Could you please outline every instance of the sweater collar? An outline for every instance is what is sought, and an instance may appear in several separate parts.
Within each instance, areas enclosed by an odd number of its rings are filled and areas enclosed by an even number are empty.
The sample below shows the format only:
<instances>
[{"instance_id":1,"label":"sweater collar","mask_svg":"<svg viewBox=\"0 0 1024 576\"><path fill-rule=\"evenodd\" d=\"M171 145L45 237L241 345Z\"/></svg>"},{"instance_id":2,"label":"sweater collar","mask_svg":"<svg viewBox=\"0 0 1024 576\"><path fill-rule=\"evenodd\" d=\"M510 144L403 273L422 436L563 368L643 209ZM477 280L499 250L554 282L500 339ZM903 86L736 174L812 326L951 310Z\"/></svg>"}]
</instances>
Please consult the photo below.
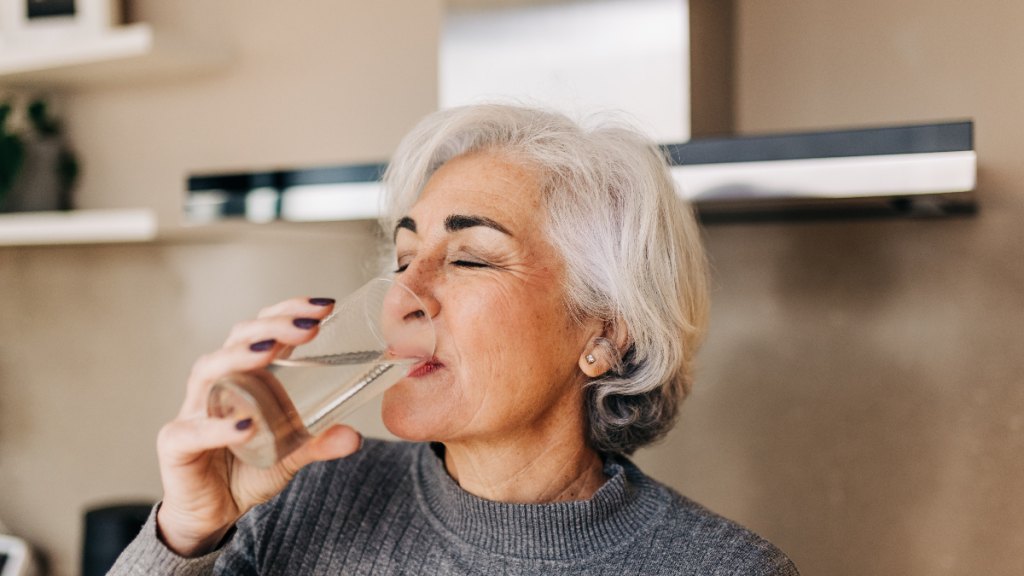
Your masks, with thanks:
<instances>
[{"instance_id":1,"label":"sweater collar","mask_svg":"<svg viewBox=\"0 0 1024 576\"><path fill-rule=\"evenodd\" d=\"M571 560L592 555L622 545L663 515L667 509L668 495L663 487L644 475L628 459L606 456L604 471L609 480L588 500L542 504L515 504L492 501L477 497L461 489L445 470L442 459L425 443L417 452L414 467L418 500L434 523L444 532L466 544L498 554L532 559Z\"/></svg>"}]
</instances>

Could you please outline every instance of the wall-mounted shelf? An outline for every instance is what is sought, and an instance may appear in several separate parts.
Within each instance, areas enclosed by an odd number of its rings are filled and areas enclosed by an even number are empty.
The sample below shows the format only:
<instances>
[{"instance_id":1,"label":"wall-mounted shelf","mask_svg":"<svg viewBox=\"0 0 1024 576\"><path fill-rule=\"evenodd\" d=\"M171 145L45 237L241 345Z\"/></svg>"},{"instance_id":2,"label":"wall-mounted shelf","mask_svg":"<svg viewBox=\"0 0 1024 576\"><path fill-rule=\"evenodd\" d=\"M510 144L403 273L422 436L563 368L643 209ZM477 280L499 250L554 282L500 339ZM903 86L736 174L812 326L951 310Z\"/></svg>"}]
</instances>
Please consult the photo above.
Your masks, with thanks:
<instances>
[{"instance_id":1,"label":"wall-mounted shelf","mask_svg":"<svg viewBox=\"0 0 1024 576\"><path fill-rule=\"evenodd\" d=\"M147 54L153 47L153 37L151 28L145 24L140 23L114 28L101 34L81 34L72 42L58 42L34 43L24 48L6 46L0 53L0 77L16 79L30 79L34 76L43 77L57 70L67 67L93 64Z\"/></svg>"},{"instance_id":2,"label":"wall-mounted shelf","mask_svg":"<svg viewBox=\"0 0 1024 576\"><path fill-rule=\"evenodd\" d=\"M29 212L0 214L0 249L11 247L77 246L127 243L206 244L245 239L270 239L276 241L306 237L333 237L352 235L364 237L375 232L376 224L373 220L363 219L342 224L337 221L307 221L297 222L275 221L257 227L244 220L226 220L203 226L158 226L157 219L152 211L143 209L114 209L110 210L78 210L66 212Z\"/></svg>"},{"instance_id":3,"label":"wall-mounted shelf","mask_svg":"<svg viewBox=\"0 0 1024 576\"><path fill-rule=\"evenodd\" d=\"M157 222L154 212L144 209L117 209L113 210L79 210L64 212L31 212L0 214L0 246L17 246L138 242L153 241L157 235Z\"/></svg>"},{"instance_id":4,"label":"wall-mounted shelf","mask_svg":"<svg viewBox=\"0 0 1024 576\"><path fill-rule=\"evenodd\" d=\"M77 88L135 82L176 76L193 75L207 71L223 68L228 62L226 51L220 46L197 42L194 38L178 39L165 33L156 34L148 24L136 23L115 27L101 34L79 35L73 41L40 43L24 47L3 45L0 51L0 86L12 88Z\"/></svg>"}]
</instances>

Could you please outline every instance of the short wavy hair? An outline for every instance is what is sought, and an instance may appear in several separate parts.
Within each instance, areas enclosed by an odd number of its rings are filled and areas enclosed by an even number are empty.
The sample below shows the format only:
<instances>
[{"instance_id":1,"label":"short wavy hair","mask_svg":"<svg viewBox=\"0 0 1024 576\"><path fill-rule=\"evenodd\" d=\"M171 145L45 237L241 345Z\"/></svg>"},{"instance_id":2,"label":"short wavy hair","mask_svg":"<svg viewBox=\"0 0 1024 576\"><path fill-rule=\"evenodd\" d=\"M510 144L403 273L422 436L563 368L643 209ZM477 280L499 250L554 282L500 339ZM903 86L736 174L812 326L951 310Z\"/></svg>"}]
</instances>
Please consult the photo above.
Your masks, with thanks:
<instances>
[{"instance_id":1,"label":"short wavy hair","mask_svg":"<svg viewBox=\"0 0 1024 576\"><path fill-rule=\"evenodd\" d=\"M706 326L708 302L707 267L699 228L690 206L678 195L663 152L645 136L618 121L600 120L587 129L557 112L503 104L487 104L447 109L425 117L401 142L384 176L385 204L381 225L389 233L414 204L432 174L447 161L466 154L483 151L498 152L541 173L545 211L540 222L565 263L565 301L575 319L596 318L627 333L616 337L626 345L603 341L610 358L617 360L612 371L589 381L585 392L588 443L601 453L628 454L663 437L676 422L680 403L692 387L692 365Z\"/></svg>"}]
</instances>

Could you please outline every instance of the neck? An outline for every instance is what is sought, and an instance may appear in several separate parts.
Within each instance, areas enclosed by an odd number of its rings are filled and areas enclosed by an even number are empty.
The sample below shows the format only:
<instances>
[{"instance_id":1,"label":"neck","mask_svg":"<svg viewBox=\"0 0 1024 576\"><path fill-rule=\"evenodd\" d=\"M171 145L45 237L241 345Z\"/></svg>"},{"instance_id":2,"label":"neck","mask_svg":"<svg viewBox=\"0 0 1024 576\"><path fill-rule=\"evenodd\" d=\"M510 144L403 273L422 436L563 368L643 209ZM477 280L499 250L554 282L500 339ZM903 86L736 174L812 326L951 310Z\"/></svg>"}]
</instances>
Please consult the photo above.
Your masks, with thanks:
<instances>
[{"instance_id":1,"label":"neck","mask_svg":"<svg viewBox=\"0 0 1024 576\"><path fill-rule=\"evenodd\" d=\"M536 439L532 442L496 443L445 443L445 465L448 472L461 488L474 495L488 500L513 503L547 503L589 499L606 481L600 456L586 445L582 438L552 442L548 439Z\"/></svg>"}]
</instances>

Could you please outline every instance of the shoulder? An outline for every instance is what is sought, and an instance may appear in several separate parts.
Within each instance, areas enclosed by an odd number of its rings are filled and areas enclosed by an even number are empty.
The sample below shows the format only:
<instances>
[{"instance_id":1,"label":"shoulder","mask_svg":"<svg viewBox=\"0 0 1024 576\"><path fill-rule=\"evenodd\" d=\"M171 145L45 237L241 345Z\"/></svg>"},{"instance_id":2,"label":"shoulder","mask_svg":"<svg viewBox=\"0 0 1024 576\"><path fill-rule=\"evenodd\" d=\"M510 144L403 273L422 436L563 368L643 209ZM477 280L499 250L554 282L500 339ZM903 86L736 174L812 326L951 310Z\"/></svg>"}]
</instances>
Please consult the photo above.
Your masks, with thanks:
<instances>
[{"instance_id":1,"label":"shoulder","mask_svg":"<svg viewBox=\"0 0 1024 576\"><path fill-rule=\"evenodd\" d=\"M682 573L712 573L721 575L768 576L798 576L798 570L784 552L767 540L743 526L714 512L640 472L632 463L625 463L629 474L637 481L645 483L657 490L666 505L664 514L651 532L652 546L664 552L661 563L668 569L667 574L680 572L669 567L683 568Z\"/></svg>"},{"instance_id":2,"label":"shoulder","mask_svg":"<svg viewBox=\"0 0 1024 576\"><path fill-rule=\"evenodd\" d=\"M742 525L716 514L703 506L667 488L671 501L665 521L667 530L666 534L672 541L667 544L692 558L698 558L705 567L716 567L716 574L796 576L798 572L791 560L775 545Z\"/></svg>"}]
</instances>

